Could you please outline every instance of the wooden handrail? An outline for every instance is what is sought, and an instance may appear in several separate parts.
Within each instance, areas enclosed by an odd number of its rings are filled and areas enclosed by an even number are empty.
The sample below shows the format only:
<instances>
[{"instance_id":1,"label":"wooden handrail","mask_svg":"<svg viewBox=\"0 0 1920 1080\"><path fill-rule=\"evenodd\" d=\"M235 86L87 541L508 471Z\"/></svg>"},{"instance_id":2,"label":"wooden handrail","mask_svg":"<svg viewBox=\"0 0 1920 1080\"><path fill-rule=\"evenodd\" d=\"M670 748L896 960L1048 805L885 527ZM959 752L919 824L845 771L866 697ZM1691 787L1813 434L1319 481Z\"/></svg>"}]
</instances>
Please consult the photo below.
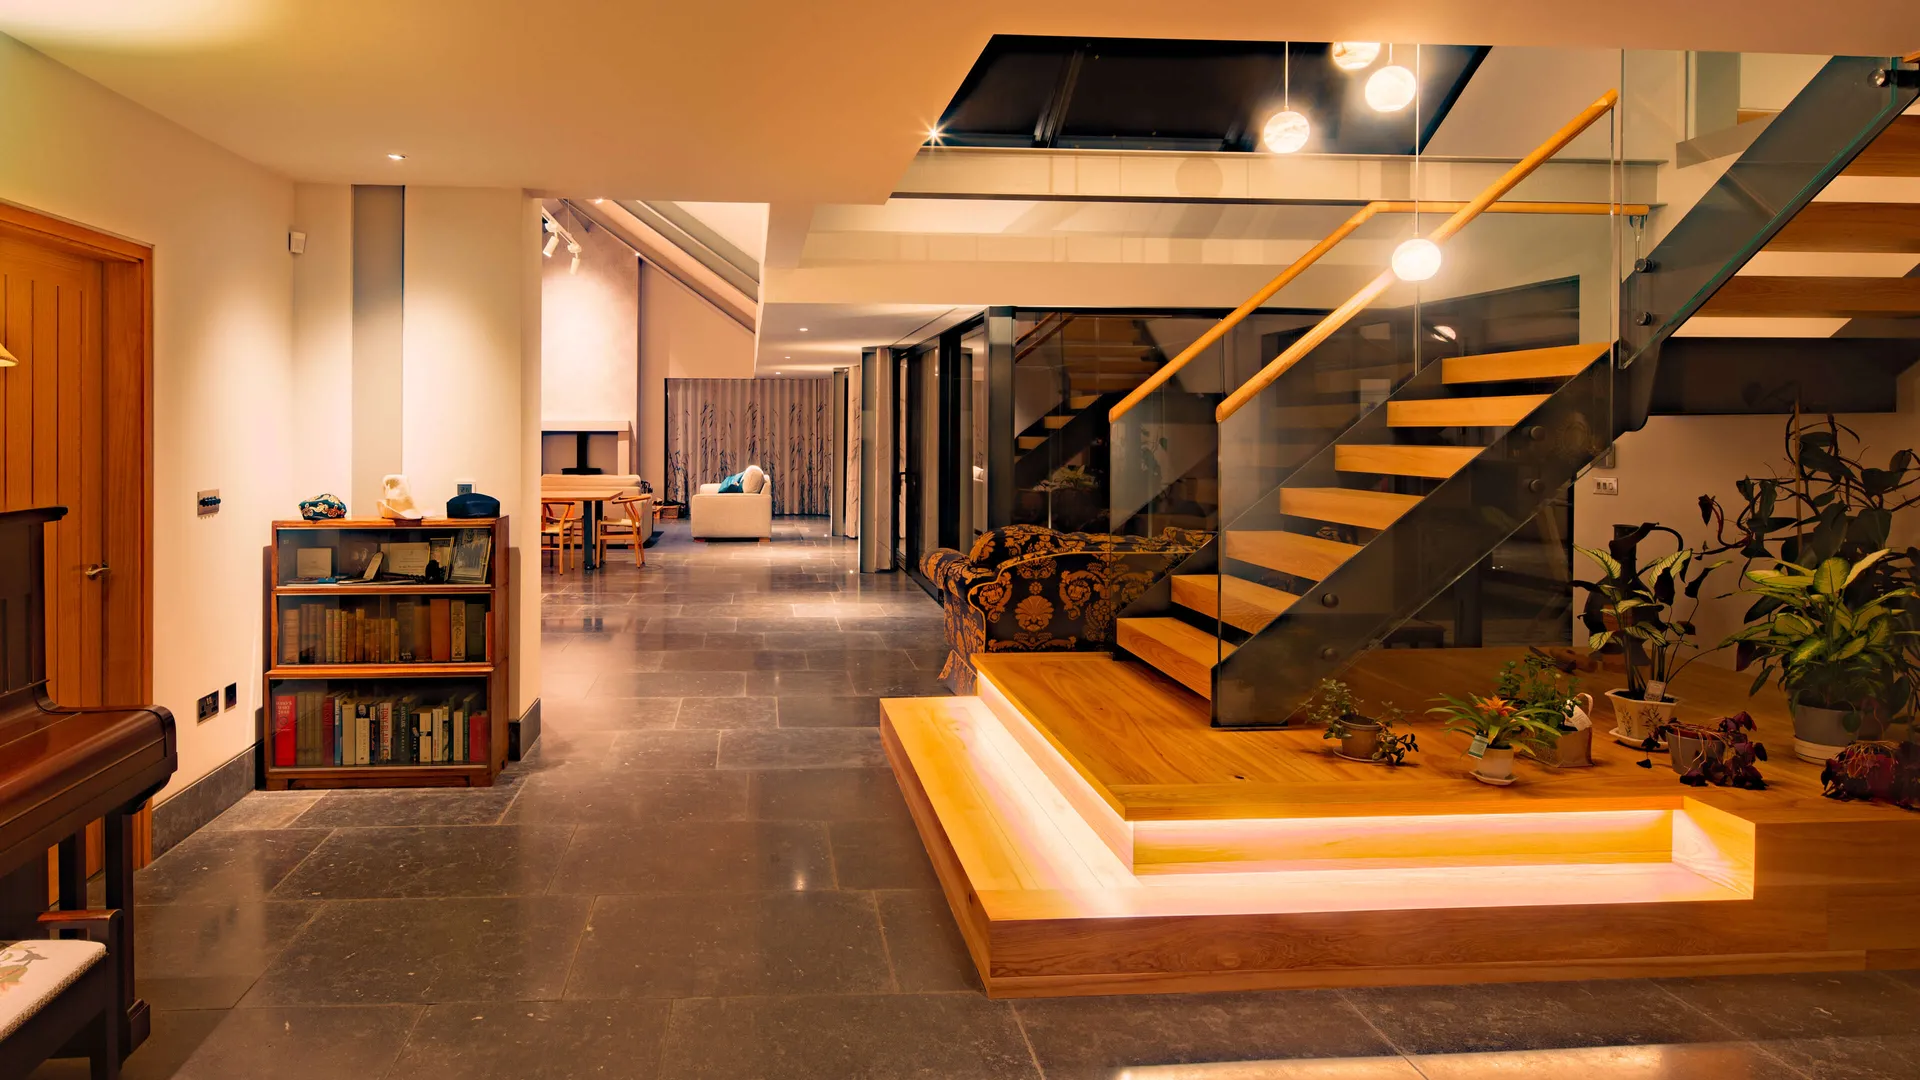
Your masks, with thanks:
<instances>
[{"instance_id":1,"label":"wooden handrail","mask_svg":"<svg viewBox=\"0 0 1920 1080\"><path fill-rule=\"evenodd\" d=\"M1249 316L1360 227L1377 215L1393 213L1453 213L1469 205L1463 202L1375 201L1367 204L1242 304L1222 319L1120 401L1109 411L1109 422L1116 422L1177 374L1180 369ZM1522 202L1493 204L1486 212L1524 214L1571 215L1607 215L1615 213L1642 216L1651 213L1648 205L1585 202Z\"/></svg>"},{"instance_id":2,"label":"wooden handrail","mask_svg":"<svg viewBox=\"0 0 1920 1080\"><path fill-rule=\"evenodd\" d=\"M1619 92L1611 89L1426 236L1437 245L1443 244L1500 199L1617 105ZM1392 286L1396 276L1389 268L1333 311L1216 407L1216 423L1225 421Z\"/></svg>"},{"instance_id":3,"label":"wooden handrail","mask_svg":"<svg viewBox=\"0 0 1920 1080\"><path fill-rule=\"evenodd\" d=\"M1065 329L1076 317L1074 313L1060 312L1052 312L1044 317L1015 342L1015 364ZM1054 318L1059 320L1052 325L1048 325Z\"/></svg>"}]
</instances>

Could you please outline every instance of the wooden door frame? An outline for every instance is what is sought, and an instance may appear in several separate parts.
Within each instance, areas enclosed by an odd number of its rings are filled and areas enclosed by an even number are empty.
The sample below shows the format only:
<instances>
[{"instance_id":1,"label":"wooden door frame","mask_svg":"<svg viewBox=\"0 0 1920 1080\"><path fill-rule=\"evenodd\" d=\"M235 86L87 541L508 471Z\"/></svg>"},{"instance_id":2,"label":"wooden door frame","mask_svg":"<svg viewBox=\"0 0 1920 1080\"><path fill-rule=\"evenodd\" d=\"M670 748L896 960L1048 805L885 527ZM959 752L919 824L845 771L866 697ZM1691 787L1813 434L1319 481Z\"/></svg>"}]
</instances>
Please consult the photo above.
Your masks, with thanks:
<instances>
[{"instance_id":1,"label":"wooden door frame","mask_svg":"<svg viewBox=\"0 0 1920 1080\"><path fill-rule=\"evenodd\" d=\"M102 704L143 705L153 701L153 333L153 248L26 208L0 202L0 233L102 262L102 414L106 421L102 435L102 561L112 568L109 588L102 606L103 652L110 657L134 656L136 664L106 663L102 671ZM144 865L151 857L151 811L143 811L134 823L135 864Z\"/></svg>"}]
</instances>

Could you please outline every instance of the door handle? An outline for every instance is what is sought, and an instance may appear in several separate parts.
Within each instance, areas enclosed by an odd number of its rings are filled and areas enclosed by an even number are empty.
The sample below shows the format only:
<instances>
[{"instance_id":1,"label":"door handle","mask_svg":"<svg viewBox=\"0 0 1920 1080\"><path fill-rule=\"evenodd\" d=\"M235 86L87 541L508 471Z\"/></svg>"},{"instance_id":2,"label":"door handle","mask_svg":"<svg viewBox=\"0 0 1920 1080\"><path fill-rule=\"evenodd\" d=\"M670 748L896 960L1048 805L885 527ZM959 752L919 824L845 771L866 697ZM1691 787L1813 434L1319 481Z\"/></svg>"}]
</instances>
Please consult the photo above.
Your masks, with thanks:
<instances>
[{"instance_id":1,"label":"door handle","mask_svg":"<svg viewBox=\"0 0 1920 1080\"><path fill-rule=\"evenodd\" d=\"M110 566L104 563L97 563L85 567L83 572L88 579L96 579L105 574L110 570Z\"/></svg>"}]
</instances>

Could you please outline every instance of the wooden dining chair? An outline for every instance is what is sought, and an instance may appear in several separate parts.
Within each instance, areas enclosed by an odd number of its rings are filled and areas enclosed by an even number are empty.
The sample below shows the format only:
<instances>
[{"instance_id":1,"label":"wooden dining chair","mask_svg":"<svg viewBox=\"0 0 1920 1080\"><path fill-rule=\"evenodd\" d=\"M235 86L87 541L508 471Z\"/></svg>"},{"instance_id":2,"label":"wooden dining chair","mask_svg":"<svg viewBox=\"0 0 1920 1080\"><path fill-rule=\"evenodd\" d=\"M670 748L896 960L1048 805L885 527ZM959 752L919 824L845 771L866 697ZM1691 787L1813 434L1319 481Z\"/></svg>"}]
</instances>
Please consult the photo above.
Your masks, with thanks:
<instances>
[{"instance_id":1,"label":"wooden dining chair","mask_svg":"<svg viewBox=\"0 0 1920 1080\"><path fill-rule=\"evenodd\" d=\"M651 496L643 494L622 494L610 500L610 513L601 521L598 539L598 558L600 565L606 566L606 551L609 546L623 545L632 548L636 567L644 567L644 554L645 542L651 532L653 510Z\"/></svg>"},{"instance_id":2,"label":"wooden dining chair","mask_svg":"<svg viewBox=\"0 0 1920 1080\"><path fill-rule=\"evenodd\" d=\"M543 556L550 551L554 553L556 570L560 573L566 573L567 551L578 534L582 524L579 516L580 504L569 502L542 502L541 548Z\"/></svg>"}]
</instances>

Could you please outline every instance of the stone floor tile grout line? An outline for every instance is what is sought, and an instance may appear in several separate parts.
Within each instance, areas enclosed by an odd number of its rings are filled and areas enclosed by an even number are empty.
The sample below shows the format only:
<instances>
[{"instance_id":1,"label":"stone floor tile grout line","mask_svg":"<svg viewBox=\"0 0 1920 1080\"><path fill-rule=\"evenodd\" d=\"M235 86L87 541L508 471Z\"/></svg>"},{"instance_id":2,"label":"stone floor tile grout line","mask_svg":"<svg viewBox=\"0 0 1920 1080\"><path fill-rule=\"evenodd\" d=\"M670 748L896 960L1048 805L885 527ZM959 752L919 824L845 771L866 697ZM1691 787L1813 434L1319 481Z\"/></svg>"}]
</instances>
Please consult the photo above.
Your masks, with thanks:
<instances>
[{"instance_id":1,"label":"stone floor tile grout line","mask_svg":"<svg viewBox=\"0 0 1920 1080\"><path fill-rule=\"evenodd\" d=\"M1698 1015L1727 1033L1730 1041L1743 1041L1753 1046L1768 1059L1799 1076L1811 1079L1812 1074L1778 1055L1762 1040L1747 1037L1717 1017L1687 1001L1658 981L1652 981L1650 985L1668 999L1689 1012Z\"/></svg>"},{"instance_id":2,"label":"stone floor tile grout line","mask_svg":"<svg viewBox=\"0 0 1920 1080\"><path fill-rule=\"evenodd\" d=\"M1037 1080L1045 1080L1045 1071L1025 1025L1018 1001L1010 1001L1006 1003L1006 1008L1013 1018L1016 1028L1026 1049Z\"/></svg>"}]
</instances>

